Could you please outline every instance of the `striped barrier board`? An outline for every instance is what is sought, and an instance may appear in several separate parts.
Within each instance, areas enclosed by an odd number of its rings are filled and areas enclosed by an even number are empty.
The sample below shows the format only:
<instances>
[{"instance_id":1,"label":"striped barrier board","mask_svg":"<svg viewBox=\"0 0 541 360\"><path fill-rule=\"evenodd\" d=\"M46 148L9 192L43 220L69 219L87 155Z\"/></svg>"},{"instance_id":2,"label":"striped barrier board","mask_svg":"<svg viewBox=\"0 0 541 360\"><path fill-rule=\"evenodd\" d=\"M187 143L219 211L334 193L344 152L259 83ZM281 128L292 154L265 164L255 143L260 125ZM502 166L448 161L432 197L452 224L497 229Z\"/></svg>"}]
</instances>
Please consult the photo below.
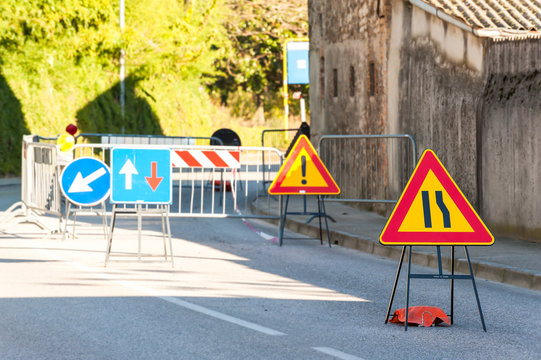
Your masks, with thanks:
<instances>
[{"instance_id":1,"label":"striped barrier board","mask_svg":"<svg viewBox=\"0 0 541 360\"><path fill-rule=\"evenodd\" d=\"M240 168L240 151L228 150L173 150L171 154L172 167L185 168Z\"/></svg>"}]
</instances>

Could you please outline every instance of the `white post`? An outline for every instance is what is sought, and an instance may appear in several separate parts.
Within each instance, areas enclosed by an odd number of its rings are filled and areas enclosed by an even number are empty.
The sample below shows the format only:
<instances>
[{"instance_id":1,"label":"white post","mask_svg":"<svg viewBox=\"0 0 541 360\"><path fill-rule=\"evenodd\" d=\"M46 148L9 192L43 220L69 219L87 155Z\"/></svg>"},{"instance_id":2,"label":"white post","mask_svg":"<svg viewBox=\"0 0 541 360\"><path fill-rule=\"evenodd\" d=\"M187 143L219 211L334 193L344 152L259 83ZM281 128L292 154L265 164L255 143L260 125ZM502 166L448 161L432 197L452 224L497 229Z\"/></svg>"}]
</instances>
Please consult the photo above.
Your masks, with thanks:
<instances>
[{"instance_id":1,"label":"white post","mask_svg":"<svg viewBox=\"0 0 541 360\"><path fill-rule=\"evenodd\" d=\"M306 121L305 106L305 102L304 98L301 97L300 99L300 103L301 119L302 123L305 123Z\"/></svg>"},{"instance_id":2,"label":"white post","mask_svg":"<svg viewBox=\"0 0 541 360\"><path fill-rule=\"evenodd\" d=\"M124 51L122 48L120 51L120 60L119 58L120 66L120 99L121 113L121 125L122 123L121 132L125 134L125 123L124 125L125 117L125 56ZM120 29L121 33L123 33L125 22L125 0L120 0L119 21Z\"/></svg>"}]
</instances>

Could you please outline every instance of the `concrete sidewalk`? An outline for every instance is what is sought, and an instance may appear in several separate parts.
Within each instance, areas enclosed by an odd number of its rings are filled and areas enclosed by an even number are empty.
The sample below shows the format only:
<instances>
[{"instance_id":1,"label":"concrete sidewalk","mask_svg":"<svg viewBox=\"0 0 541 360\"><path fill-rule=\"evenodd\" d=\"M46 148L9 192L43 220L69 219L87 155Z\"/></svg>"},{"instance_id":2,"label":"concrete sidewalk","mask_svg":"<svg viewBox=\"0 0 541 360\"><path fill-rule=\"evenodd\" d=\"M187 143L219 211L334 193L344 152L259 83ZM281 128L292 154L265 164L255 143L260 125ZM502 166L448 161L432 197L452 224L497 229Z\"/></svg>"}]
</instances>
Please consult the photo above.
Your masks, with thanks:
<instances>
[{"instance_id":1,"label":"concrete sidewalk","mask_svg":"<svg viewBox=\"0 0 541 360\"><path fill-rule=\"evenodd\" d=\"M474 272L476 277L541 291L541 243L496 236L493 246L469 246L468 249ZM328 221L331 243L380 256L396 259L400 258L402 246L382 246L379 242L379 236L388 219L375 213L357 209L340 203L325 201L326 212L337 222ZM319 239L319 224L317 218L307 223L310 216L288 215L285 228ZM438 264L435 246L414 246L412 260L414 264L437 268ZM252 204L254 212L275 214L278 210L278 201L270 201L260 198ZM463 273L469 273L466 257L463 246L456 246L455 251L455 271ZM302 196L291 196L289 201L288 212L303 212L303 205ZM450 271L451 267L451 254L450 247L442 246L442 258L443 268ZM315 196L308 196L306 211L311 212L317 212L317 202ZM295 240L284 239L284 247L290 241ZM403 261L407 263L407 255ZM327 239L324 234L325 244Z\"/></svg>"}]
</instances>

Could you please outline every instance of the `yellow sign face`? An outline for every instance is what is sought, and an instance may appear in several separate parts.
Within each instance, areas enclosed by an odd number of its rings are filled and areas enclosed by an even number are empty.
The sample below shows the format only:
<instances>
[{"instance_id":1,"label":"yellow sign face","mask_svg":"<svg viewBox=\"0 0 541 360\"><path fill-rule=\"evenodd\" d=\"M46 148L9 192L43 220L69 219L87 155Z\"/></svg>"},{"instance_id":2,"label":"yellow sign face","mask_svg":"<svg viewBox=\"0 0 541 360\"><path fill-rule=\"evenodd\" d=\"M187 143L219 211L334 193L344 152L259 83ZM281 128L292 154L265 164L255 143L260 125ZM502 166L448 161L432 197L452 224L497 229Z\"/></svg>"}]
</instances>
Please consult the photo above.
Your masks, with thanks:
<instances>
[{"instance_id":1,"label":"yellow sign face","mask_svg":"<svg viewBox=\"0 0 541 360\"><path fill-rule=\"evenodd\" d=\"M398 231L403 232L473 232L473 230L447 192L431 170L430 170L421 186L419 191L415 198ZM426 215L430 215L430 227L426 227Z\"/></svg>"},{"instance_id":2,"label":"yellow sign face","mask_svg":"<svg viewBox=\"0 0 541 360\"><path fill-rule=\"evenodd\" d=\"M327 184L312 160L307 151L304 148L300 150L299 155L294 161L290 169L282 182L282 186L288 187L315 186L326 186Z\"/></svg>"},{"instance_id":3,"label":"yellow sign face","mask_svg":"<svg viewBox=\"0 0 541 360\"><path fill-rule=\"evenodd\" d=\"M308 139L305 135L301 135L293 147L291 151L268 190L271 195L299 195L310 194L314 195L333 194L339 194L340 190L331 175L325 167Z\"/></svg>"}]
</instances>

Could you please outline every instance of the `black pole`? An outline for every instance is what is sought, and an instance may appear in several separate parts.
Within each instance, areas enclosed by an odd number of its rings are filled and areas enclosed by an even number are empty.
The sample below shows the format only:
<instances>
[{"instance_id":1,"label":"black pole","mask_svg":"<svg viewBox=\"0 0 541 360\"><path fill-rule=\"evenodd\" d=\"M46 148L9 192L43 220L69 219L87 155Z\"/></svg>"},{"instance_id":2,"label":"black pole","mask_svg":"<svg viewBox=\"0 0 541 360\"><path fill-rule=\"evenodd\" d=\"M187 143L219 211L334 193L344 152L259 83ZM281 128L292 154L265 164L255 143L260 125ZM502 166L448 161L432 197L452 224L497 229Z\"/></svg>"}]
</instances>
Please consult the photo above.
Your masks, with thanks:
<instances>
[{"instance_id":1,"label":"black pole","mask_svg":"<svg viewBox=\"0 0 541 360\"><path fill-rule=\"evenodd\" d=\"M406 302L406 307L405 312L406 310L405 319L405 331L407 331L408 323L409 302L410 279L411 271L411 263L412 251L412 247L410 244L409 248L408 265L407 283Z\"/></svg>"},{"instance_id":2,"label":"black pole","mask_svg":"<svg viewBox=\"0 0 541 360\"><path fill-rule=\"evenodd\" d=\"M451 281L451 302L450 307L451 305L450 317L450 321L451 325L453 324L454 312L454 276L455 256L455 247L451 245L451 276L452 274Z\"/></svg>"},{"instance_id":3,"label":"black pole","mask_svg":"<svg viewBox=\"0 0 541 360\"><path fill-rule=\"evenodd\" d=\"M406 249L406 246L403 246L400 258L399 264L397 270L393 287L391 295L388 306L385 322L387 325L390 314L395 294L396 289L400 274Z\"/></svg>"},{"instance_id":4,"label":"black pole","mask_svg":"<svg viewBox=\"0 0 541 360\"><path fill-rule=\"evenodd\" d=\"M328 246L331 247L330 234L328 226L328 223L324 199L325 198L321 197L321 202L323 213L326 229L327 236L328 242Z\"/></svg>"},{"instance_id":5,"label":"black pole","mask_svg":"<svg viewBox=\"0 0 541 360\"><path fill-rule=\"evenodd\" d=\"M280 223L280 227L279 242L279 246L281 247L283 243L283 236L286 219L287 210L289 198L289 195L287 195L285 205L282 212L282 206L280 206L282 213L281 212Z\"/></svg>"},{"instance_id":6,"label":"black pole","mask_svg":"<svg viewBox=\"0 0 541 360\"><path fill-rule=\"evenodd\" d=\"M472 282L477 303L481 321L483 329L486 333L486 328L483 315L481 306L475 281L474 276L473 270L471 264L469 254L467 248L467 246L464 246L465 251L467 258L471 276Z\"/></svg>"},{"instance_id":7,"label":"black pole","mask_svg":"<svg viewBox=\"0 0 541 360\"><path fill-rule=\"evenodd\" d=\"M321 246L323 242L322 237L322 226L321 217L322 213L321 202L321 196L318 195L317 199L318 205L318 214L319 226L319 230L320 244Z\"/></svg>"}]
</instances>

